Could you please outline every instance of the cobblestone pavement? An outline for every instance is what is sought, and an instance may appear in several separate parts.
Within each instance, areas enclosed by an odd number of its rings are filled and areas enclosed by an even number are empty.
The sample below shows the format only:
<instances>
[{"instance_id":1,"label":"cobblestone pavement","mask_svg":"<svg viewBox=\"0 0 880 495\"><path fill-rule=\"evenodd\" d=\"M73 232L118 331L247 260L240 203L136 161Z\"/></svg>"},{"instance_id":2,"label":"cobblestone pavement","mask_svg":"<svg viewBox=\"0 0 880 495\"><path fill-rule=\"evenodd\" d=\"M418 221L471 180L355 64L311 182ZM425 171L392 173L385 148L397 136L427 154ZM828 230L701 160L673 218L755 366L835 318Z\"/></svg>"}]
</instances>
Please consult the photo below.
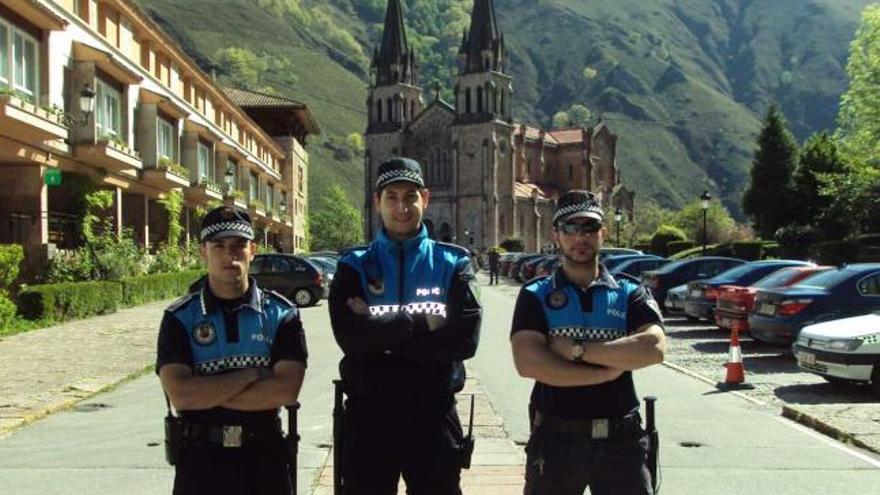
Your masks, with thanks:
<instances>
[{"instance_id":1,"label":"cobblestone pavement","mask_svg":"<svg viewBox=\"0 0 880 495\"><path fill-rule=\"evenodd\" d=\"M0 437L16 428L79 401L142 371L154 361L157 331L163 310L171 301L163 301L123 310L107 315L67 323L11 336L0 339L0 416Z\"/></svg>"},{"instance_id":2,"label":"cobblestone pavement","mask_svg":"<svg viewBox=\"0 0 880 495\"><path fill-rule=\"evenodd\" d=\"M880 397L873 395L869 387L852 385L844 386L829 383L820 376L800 370L788 347L773 346L750 339L746 333L740 340L747 383L755 388L736 392L753 400L779 408L784 415L840 440L880 453ZM667 363L712 383L723 380L726 372L724 365L728 358L730 334L706 323L692 323L678 317L667 318L666 326L668 341Z\"/></svg>"}]
</instances>

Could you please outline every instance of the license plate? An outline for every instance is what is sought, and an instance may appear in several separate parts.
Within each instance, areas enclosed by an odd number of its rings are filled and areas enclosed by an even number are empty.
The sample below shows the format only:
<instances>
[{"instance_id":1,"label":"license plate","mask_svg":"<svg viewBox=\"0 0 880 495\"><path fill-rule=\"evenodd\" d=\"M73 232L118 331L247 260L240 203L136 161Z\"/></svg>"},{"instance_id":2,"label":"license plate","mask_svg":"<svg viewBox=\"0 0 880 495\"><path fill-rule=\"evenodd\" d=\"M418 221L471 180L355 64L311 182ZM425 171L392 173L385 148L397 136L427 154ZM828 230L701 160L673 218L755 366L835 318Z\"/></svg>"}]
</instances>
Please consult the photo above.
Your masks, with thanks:
<instances>
[{"instance_id":1,"label":"license plate","mask_svg":"<svg viewBox=\"0 0 880 495\"><path fill-rule=\"evenodd\" d=\"M811 353L805 352L799 352L798 355L798 360L801 364L809 366L815 365L816 359L816 355Z\"/></svg>"},{"instance_id":2,"label":"license plate","mask_svg":"<svg viewBox=\"0 0 880 495\"><path fill-rule=\"evenodd\" d=\"M759 308L758 312L762 314L769 315L773 315L775 312L775 305L771 304L764 303L759 306Z\"/></svg>"},{"instance_id":3,"label":"license plate","mask_svg":"<svg viewBox=\"0 0 880 495\"><path fill-rule=\"evenodd\" d=\"M700 298L702 295L702 291L700 290L691 290L690 292L690 296L694 298Z\"/></svg>"}]
</instances>

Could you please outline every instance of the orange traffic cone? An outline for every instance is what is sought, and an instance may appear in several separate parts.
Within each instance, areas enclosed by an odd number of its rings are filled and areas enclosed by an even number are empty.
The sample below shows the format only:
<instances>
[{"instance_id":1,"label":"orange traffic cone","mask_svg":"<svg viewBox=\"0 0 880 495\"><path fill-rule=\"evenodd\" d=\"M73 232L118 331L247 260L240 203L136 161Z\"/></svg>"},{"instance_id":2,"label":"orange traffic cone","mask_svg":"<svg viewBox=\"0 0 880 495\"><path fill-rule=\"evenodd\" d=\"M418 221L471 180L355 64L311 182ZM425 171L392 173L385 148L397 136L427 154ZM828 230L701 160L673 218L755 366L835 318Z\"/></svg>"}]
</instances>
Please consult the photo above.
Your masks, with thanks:
<instances>
[{"instance_id":1,"label":"orange traffic cone","mask_svg":"<svg viewBox=\"0 0 880 495\"><path fill-rule=\"evenodd\" d=\"M745 375L737 328L731 329L731 337L728 361L725 365L726 371L725 381L717 383L717 388L726 390L733 389L750 389L754 388L752 385L745 383Z\"/></svg>"}]
</instances>

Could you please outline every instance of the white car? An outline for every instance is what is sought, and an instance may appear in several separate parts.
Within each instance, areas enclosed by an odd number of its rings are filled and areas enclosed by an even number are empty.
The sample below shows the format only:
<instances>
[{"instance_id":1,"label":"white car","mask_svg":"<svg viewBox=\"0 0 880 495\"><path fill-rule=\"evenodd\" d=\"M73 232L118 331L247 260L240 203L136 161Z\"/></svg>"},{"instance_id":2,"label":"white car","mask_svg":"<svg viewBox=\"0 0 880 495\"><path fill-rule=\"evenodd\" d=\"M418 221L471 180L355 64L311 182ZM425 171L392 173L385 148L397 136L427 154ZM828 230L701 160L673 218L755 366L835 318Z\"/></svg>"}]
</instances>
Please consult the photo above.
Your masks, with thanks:
<instances>
[{"instance_id":1,"label":"white car","mask_svg":"<svg viewBox=\"0 0 880 495\"><path fill-rule=\"evenodd\" d=\"M664 305L666 310L669 315L684 315L684 299L688 289L687 284L682 284L684 285L677 286L668 290Z\"/></svg>"},{"instance_id":2,"label":"white car","mask_svg":"<svg viewBox=\"0 0 880 495\"><path fill-rule=\"evenodd\" d=\"M852 382L871 383L873 390L880 395L880 310L874 313L824 322L806 326L800 332L792 348L800 369L818 374L831 382Z\"/></svg>"}]
</instances>

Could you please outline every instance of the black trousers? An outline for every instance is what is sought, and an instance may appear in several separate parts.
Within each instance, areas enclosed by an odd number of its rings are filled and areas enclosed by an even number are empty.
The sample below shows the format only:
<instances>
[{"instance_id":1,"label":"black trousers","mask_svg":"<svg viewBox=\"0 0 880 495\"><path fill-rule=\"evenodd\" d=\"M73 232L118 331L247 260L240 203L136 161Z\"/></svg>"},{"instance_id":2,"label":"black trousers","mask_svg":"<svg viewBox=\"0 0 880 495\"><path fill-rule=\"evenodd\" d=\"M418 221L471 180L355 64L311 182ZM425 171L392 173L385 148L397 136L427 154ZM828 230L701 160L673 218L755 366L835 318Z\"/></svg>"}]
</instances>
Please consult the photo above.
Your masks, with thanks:
<instances>
[{"instance_id":1,"label":"black trousers","mask_svg":"<svg viewBox=\"0 0 880 495\"><path fill-rule=\"evenodd\" d=\"M555 430L551 425L542 424L534 429L526 447L527 459L524 495L583 495L585 488L589 486L591 495L654 495L647 466L648 438L640 426L634 426L632 434L621 434L608 439L594 440L586 433Z\"/></svg>"},{"instance_id":2,"label":"black trousers","mask_svg":"<svg viewBox=\"0 0 880 495\"><path fill-rule=\"evenodd\" d=\"M490 285L494 284L498 284L498 276L499 274L497 269L492 270L491 268L490 271Z\"/></svg>"},{"instance_id":3,"label":"black trousers","mask_svg":"<svg viewBox=\"0 0 880 495\"><path fill-rule=\"evenodd\" d=\"M461 495L460 486L462 428L452 400L433 406L400 402L389 402L349 398L346 402L346 412L343 429L342 472L346 495L396 495L400 476L405 480L408 495Z\"/></svg>"},{"instance_id":4,"label":"black trousers","mask_svg":"<svg viewBox=\"0 0 880 495\"><path fill-rule=\"evenodd\" d=\"M193 441L184 446L181 461L176 467L173 495L290 495L292 491L287 467L288 463L286 446L280 436L277 442L234 448L226 448L208 443Z\"/></svg>"}]
</instances>

